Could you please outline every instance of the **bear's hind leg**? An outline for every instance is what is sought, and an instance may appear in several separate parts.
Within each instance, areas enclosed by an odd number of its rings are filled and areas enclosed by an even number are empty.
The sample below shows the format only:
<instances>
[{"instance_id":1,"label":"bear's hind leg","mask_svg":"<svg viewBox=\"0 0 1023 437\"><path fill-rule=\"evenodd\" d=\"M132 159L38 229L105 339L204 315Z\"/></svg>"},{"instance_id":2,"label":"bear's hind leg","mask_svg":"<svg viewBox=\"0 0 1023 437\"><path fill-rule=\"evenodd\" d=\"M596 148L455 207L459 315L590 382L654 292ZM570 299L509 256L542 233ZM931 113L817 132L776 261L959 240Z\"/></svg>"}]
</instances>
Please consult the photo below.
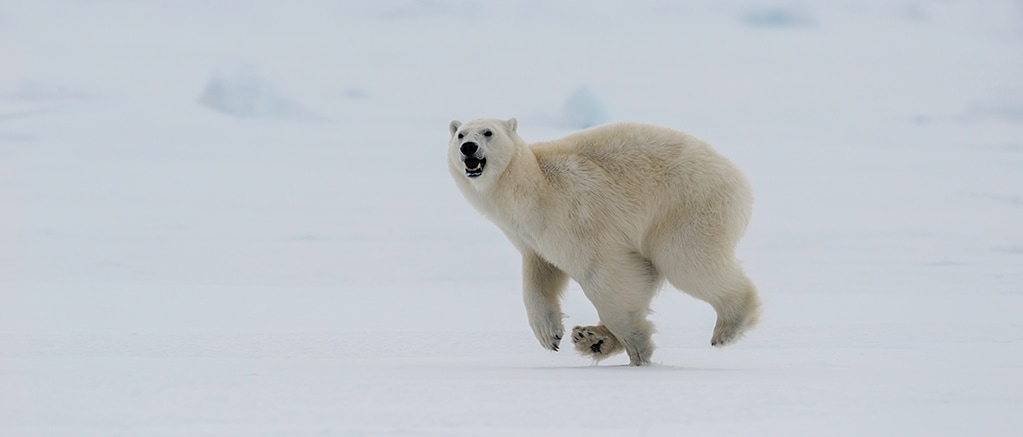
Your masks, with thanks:
<instances>
[{"instance_id":1,"label":"bear's hind leg","mask_svg":"<svg viewBox=\"0 0 1023 437\"><path fill-rule=\"evenodd\" d=\"M728 345L740 339L745 332L758 322L760 311L760 303L755 286L742 269L734 256L690 256L683 255L673 269L664 269L665 274L672 285L693 296L710 303L717 313L717 320L711 339L711 345L719 347Z\"/></svg>"}]
</instances>

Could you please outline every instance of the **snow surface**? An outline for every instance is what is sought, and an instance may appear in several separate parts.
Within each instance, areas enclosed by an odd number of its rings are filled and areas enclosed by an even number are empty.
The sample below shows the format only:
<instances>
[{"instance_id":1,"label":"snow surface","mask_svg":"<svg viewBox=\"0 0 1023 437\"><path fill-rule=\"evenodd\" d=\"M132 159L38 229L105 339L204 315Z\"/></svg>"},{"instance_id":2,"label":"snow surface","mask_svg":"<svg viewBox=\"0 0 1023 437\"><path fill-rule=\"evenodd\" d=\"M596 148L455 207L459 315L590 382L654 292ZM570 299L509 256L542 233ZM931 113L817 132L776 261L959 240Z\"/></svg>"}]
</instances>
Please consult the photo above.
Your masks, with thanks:
<instances>
[{"instance_id":1,"label":"snow surface","mask_svg":"<svg viewBox=\"0 0 1023 437\"><path fill-rule=\"evenodd\" d=\"M0 436L472 435L507 436L847 435L1020 435L1023 429L1023 3L1017 0L644 1L381 1L367 2L235 0L6 0L0 4ZM656 366L631 369L623 356L596 366L568 350L546 353L529 332L519 295L519 258L497 229L464 203L444 169L450 119L518 116L522 136L534 141L566 135L565 110L674 127L708 140L747 171L757 192L754 221L739 251L766 302L762 325L736 346L720 350L708 346L714 316L710 307L669 288L655 302ZM596 313L574 285L566 296L567 325L592 324ZM588 90L590 106L566 103L577 90Z\"/></svg>"}]
</instances>

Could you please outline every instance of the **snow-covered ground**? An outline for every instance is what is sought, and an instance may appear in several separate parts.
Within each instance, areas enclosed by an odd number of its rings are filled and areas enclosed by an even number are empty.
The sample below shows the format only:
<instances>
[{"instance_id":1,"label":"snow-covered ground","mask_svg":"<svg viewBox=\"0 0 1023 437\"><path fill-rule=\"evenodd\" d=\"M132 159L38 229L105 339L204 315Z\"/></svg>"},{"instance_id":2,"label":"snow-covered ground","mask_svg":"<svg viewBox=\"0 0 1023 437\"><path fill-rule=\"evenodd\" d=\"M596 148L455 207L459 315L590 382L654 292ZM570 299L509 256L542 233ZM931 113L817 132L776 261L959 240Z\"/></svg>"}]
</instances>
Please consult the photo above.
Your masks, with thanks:
<instances>
[{"instance_id":1,"label":"snow-covered ground","mask_svg":"<svg viewBox=\"0 0 1023 437\"><path fill-rule=\"evenodd\" d=\"M1023 2L1016 0L806 0L497 2L458 0L357 2L240 0L6 0L0 3L0 436L460 435L464 436L893 435L1019 435L1023 425ZM623 356L596 366L567 349L555 354L540 349L526 323L519 292L519 258L497 229L465 204L444 167L449 120L514 116L526 140L552 139L592 123L632 120L671 126L708 140L747 171L757 192L754 221L739 251L766 302L762 325L738 345L720 351L708 346L715 315L709 306L668 288L655 300L656 366L631 369ZM594 323L596 313L574 285L567 295L568 326Z\"/></svg>"}]
</instances>

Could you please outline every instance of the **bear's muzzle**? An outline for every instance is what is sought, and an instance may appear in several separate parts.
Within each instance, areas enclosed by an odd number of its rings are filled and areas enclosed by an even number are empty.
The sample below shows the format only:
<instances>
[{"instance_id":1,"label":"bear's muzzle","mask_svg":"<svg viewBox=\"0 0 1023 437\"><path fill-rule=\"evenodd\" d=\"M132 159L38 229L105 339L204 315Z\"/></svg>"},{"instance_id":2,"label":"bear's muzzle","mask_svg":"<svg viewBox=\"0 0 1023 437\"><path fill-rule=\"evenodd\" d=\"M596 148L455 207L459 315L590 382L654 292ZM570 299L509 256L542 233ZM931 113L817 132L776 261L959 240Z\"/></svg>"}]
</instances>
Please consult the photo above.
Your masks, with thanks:
<instances>
[{"instance_id":1,"label":"bear's muzzle","mask_svg":"<svg viewBox=\"0 0 1023 437\"><path fill-rule=\"evenodd\" d=\"M486 158L477 158L473 156L467 156L463 158L463 162L465 166L465 175L470 178L474 178L480 176L483 172L484 168L486 164Z\"/></svg>"}]
</instances>

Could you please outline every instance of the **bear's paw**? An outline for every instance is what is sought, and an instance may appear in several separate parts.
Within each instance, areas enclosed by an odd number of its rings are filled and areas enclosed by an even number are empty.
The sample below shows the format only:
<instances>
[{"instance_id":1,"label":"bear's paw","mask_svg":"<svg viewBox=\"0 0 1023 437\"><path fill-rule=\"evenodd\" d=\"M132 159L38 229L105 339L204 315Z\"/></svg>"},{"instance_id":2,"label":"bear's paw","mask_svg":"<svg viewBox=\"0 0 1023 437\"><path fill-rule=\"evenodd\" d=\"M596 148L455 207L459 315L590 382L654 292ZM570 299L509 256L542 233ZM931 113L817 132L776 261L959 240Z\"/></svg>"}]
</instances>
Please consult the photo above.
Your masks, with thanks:
<instances>
[{"instance_id":1,"label":"bear's paw","mask_svg":"<svg viewBox=\"0 0 1023 437\"><path fill-rule=\"evenodd\" d=\"M624 351L624 348L619 340L604 326L600 325L596 326L577 326L573 328L572 339L576 349L581 355L589 357L596 361L600 361L620 353Z\"/></svg>"}]
</instances>

